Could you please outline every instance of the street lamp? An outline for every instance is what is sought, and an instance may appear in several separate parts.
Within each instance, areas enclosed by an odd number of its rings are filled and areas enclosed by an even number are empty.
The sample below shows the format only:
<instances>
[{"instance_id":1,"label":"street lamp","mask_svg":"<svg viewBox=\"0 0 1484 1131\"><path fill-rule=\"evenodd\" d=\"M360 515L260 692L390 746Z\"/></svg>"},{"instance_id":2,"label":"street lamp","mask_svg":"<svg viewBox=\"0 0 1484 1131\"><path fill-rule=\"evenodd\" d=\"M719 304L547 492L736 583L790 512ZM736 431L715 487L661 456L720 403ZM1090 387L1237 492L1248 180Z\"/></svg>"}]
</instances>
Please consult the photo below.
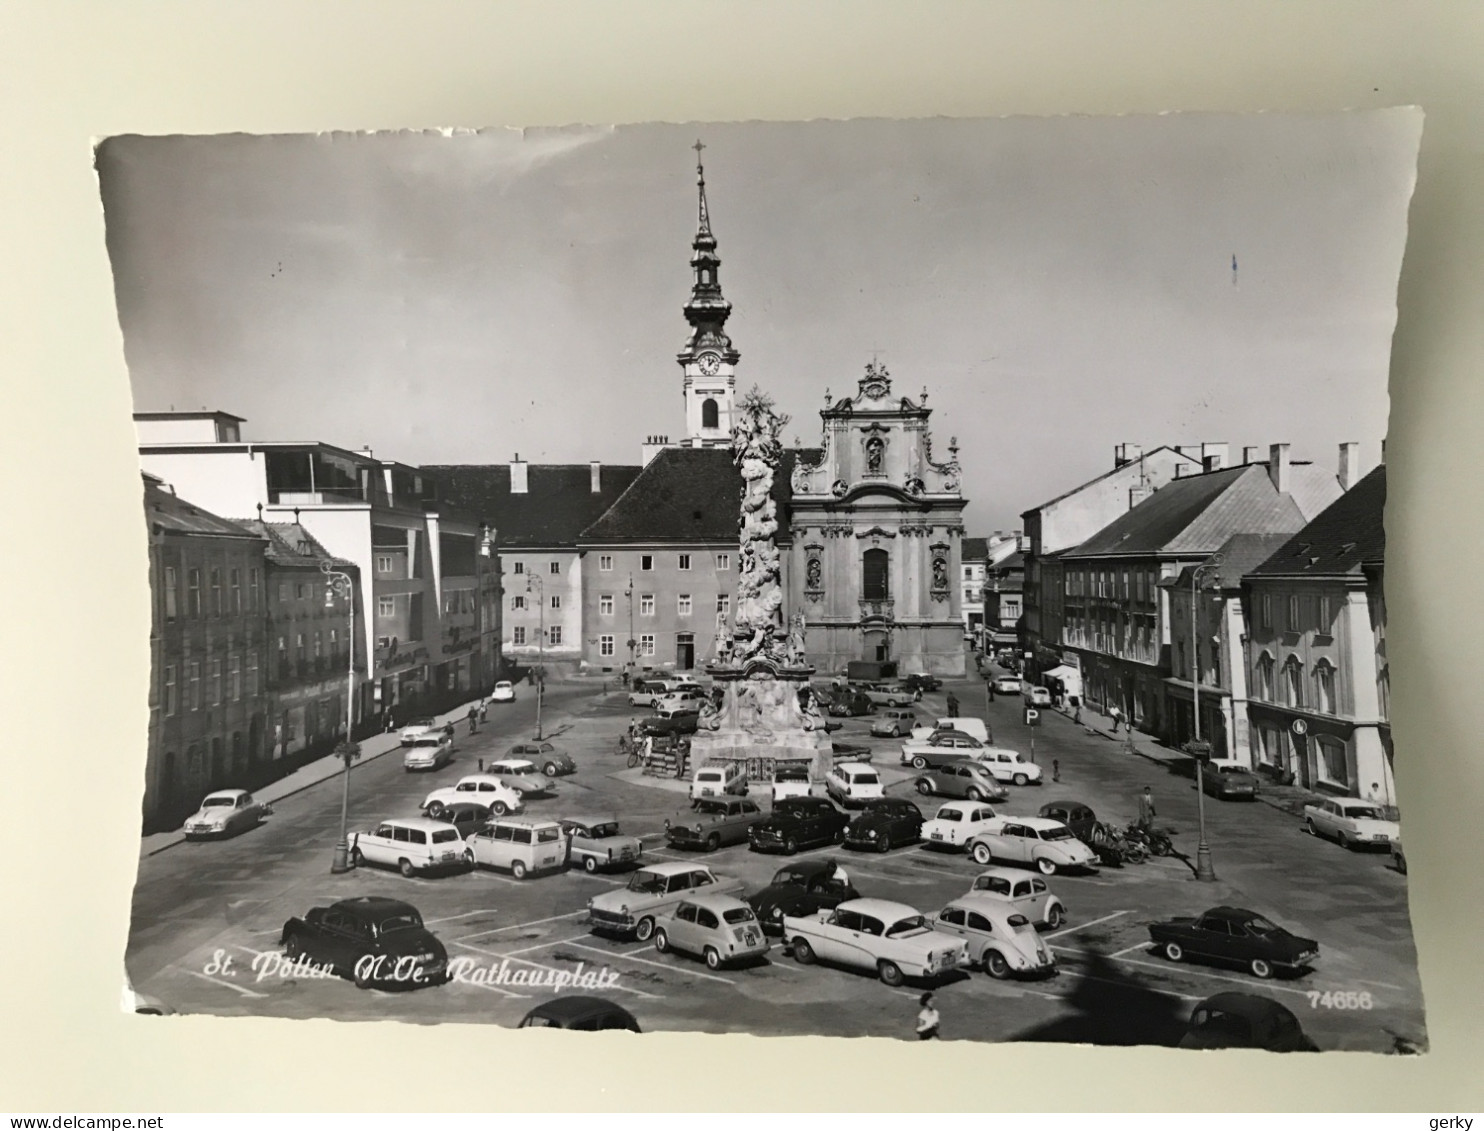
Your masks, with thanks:
<instances>
[{"instance_id":1,"label":"street lamp","mask_svg":"<svg viewBox=\"0 0 1484 1131\"><path fill-rule=\"evenodd\" d=\"M544 647L545 639L544 616L545 609L544 590L544 579L537 573L527 573L527 592L530 593L533 583L537 591L539 607L538 650L536 724L535 739L539 741L542 737L542 707L544 687Z\"/></svg>"},{"instance_id":2,"label":"street lamp","mask_svg":"<svg viewBox=\"0 0 1484 1131\"><path fill-rule=\"evenodd\" d=\"M1199 594L1202 575L1219 568L1220 561L1213 559L1195 566L1192 571L1191 638L1191 666L1193 705L1193 739L1189 747L1196 760L1197 774L1199 836L1197 850L1196 880L1211 882L1217 879L1213 868L1207 836L1204 803L1204 753L1209 750L1209 744L1201 744L1201 719L1199 711L1199 687L1201 676L1198 647L1199 637Z\"/></svg>"},{"instance_id":3,"label":"street lamp","mask_svg":"<svg viewBox=\"0 0 1484 1131\"><path fill-rule=\"evenodd\" d=\"M352 738L355 685L355 646L354 583L349 574L335 569L322 562L319 567L326 577L325 602L326 608L333 608L336 597L346 598L348 614L347 648L348 654L345 739L338 749L343 761L342 802L339 840L335 846L331 869L335 875L350 871L348 835L348 805L349 773L352 761L359 757L359 750Z\"/></svg>"}]
</instances>

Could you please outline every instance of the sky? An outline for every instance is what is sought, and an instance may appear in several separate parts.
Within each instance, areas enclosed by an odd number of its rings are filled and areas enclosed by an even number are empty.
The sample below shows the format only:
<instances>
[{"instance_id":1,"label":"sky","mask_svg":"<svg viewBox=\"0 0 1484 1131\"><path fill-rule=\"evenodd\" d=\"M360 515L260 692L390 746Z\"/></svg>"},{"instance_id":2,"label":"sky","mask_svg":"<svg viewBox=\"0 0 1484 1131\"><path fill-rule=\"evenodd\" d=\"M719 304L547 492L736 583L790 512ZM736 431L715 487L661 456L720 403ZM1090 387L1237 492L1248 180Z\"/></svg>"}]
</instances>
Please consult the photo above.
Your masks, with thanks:
<instances>
[{"instance_id":1,"label":"sky","mask_svg":"<svg viewBox=\"0 0 1484 1131\"><path fill-rule=\"evenodd\" d=\"M408 463L635 462L649 434L684 435L680 365L696 218L695 140L703 140L708 199L742 392L757 383L792 417L783 438L817 445L825 396L850 394L873 356L888 367L898 394L928 393L937 452L958 437L970 535L1020 528L1020 513L1112 468L1113 446L1227 442L1232 450L1287 441L1292 457L1334 467L1339 442L1360 441L1363 468L1380 461L1396 293L1421 125L1420 113L1393 110L1333 115L1198 115L705 124L275 136L112 137L98 149L97 164L123 342L137 411L210 408L245 416L244 439L322 441Z\"/></svg>"}]
</instances>

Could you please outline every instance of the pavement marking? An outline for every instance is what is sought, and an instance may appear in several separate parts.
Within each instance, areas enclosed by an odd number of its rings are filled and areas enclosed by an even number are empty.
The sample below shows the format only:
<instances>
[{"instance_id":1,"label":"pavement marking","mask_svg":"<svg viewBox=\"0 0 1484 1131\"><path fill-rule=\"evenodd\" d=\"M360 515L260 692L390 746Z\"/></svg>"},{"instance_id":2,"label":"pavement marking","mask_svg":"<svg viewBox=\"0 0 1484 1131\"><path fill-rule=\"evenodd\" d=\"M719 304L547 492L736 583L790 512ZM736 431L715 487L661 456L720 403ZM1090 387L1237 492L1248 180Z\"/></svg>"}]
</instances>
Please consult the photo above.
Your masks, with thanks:
<instances>
[{"instance_id":1,"label":"pavement marking","mask_svg":"<svg viewBox=\"0 0 1484 1131\"><path fill-rule=\"evenodd\" d=\"M493 992L499 993L507 997L522 999L528 999L531 995L520 994L483 982L479 982L463 979L459 979L452 983L458 985L470 985Z\"/></svg>"},{"instance_id":2,"label":"pavement marking","mask_svg":"<svg viewBox=\"0 0 1484 1131\"><path fill-rule=\"evenodd\" d=\"M1073 927L1065 928L1059 931L1045 935L1044 938L1054 938L1079 931L1100 923L1114 919L1133 912L1125 910L1115 912ZM1053 948L1057 949L1068 949L1066 948Z\"/></svg>"},{"instance_id":3,"label":"pavement marking","mask_svg":"<svg viewBox=\"0 0 1484 1131\"><path fill-rule=\"evenodd\" d=\"M1109 959L1116 959L1140 949L1146 949L1152 945L1149 941L1143 941L1107 956Z\"/></svg>"},{"instance_id":4,"label":"pavement marking","mask_svg":"<svg viewBox=\"0 0 1484 1131\"><path fill-rule=\"evenodd\" d=\"M551 940L513 951L501 952L501 957L512 957L533 951L574 942L589 937L585 934L566 939Z\"/></svg>"},{"instance_id":5,"label":"pavement marking","mask_svg":"<svg viewBox=\"0 0 1484 1131\"><path fill-rule=\"evenodd\" d=\"M481 908L450 916L428 919L423 920L425 925L436 923L449 922L454 920L472 917L480 914L493 913L497 912L498 908Z\"/></svg>"},{"instance_id":6,"label":"pavement marking","mask_svg":"<svg viewBox=\"0 0 1484 1131\"><path fill-rule=\"evenodd\" d=\"M675 965L668 963L662 963L636 957L630 952L624 952L618 956L630 961L653 966L676 973L692 975L713 981L735 986L734 980L700 971L683 970ZM576 948L589 951L611 957L613 953L582 944L569 944Z\"/></svg>"},{"instance_id":7,"label":"pavement marking","mask_svg":"<svg viewBox=\"0 0 1484 1131\"><path fill-rule=\"evenodd\" d=\"M546 918L492 928L472 934L456 941L460 942L503 931L518 929L585 915L589 912L585 908L573 912L552 916Z\"/></svg>"},{"instance_id":8,"label":"pavement marking","mask_svg":"<svg viewBox=\"0 0 1484 1131\"><path fill-rule=\"evenodd\" d=\"M1400 986L1388 983L1377 981L1361 979L1356 979L1359 983L1395 990L1399 992L1405 992L1405 988Z\"/></svg>"},{"instance_id":9,"label":"pavement marking","mask_svg":"<svg viewBox=\"0 0 1484 1131\"><path fill-rule=\"evenodd\" d=\"M197 971L177 967L187 974L192 976L232 990L247 997L254 998L263 998L269 996L263 993L251 990L228 981Z\"/></svg>"}]
</instances>

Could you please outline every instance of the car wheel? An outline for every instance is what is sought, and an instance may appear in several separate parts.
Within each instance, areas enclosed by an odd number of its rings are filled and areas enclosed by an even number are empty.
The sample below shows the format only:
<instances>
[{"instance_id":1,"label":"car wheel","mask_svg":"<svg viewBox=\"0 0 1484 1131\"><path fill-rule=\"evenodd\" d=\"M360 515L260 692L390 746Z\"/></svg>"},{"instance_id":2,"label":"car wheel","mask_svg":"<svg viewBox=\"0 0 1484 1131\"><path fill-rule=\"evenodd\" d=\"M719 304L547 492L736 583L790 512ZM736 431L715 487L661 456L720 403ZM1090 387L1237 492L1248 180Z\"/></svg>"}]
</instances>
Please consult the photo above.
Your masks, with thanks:
<instances>
[{"instance_id":1,"label":"car wheel","mask_svg":"<svg viewBox=\"0 0 1484 1131\"><path fill-rule=\"evenodd\" d=\"M971 854L976 863L982 865L989 865L992 861L992 853L988 845L982 842L973 844Z\"/></svg>"},{"instance_id":2,"label":"car wheel","mask_svg":"<svg viewBox=\"0 0 1484 1131\"><path fill-rule=\"evenodd\" d=\"M1043 856L1036 860L1036 865L1041 874L1050 876L1055 874L1057 870L1057 864L1049 858Z\"/></svg>"},{"instance_id":3,"label":"car wheel","mask_svg":"<svg viewBox=\"0 0 1484 1131\"><path fill-rule=\"evenodd\" d=\"M1355 848L1347 834L1340 830L1337 835L1337 842L1343 849L1352 850Z\"/></svg>"},{"instance_id":4,"label":"car wheel","mask_svg":"<svg viewBox=\"0 0 1484 1131\"><path fill-rule=\"evenodd\" d=\"M558 767L553 762L547 762L543 768L543 772L549 777L554 777L558 776Z\"/></svg>"},{"instance_id":5,"label":"car wheel","mask_svg":"<svg viewBox=\"0 0 1484 1131\"><path fill-rule=\"evenodd\" d=\"M720 845L720 839L718 834L712 833L706 840L705 844L707 852L715 851Z\"/></svg>"},{"instance_id":6,"label":"car wheel","mask_svg":"<svg viewBox=\"0 0 1484 1131\"><path fill-rule=\"evenodd\" d=\"M984 972L991 977L1000 980L1007 978L1010 972L1009 964L1001 953L992 949L987 949L982 958Z\"/></svg>"},{"instance_id":7,"label":"car wheel","mask_svg":"<svg viewBox=\"0 0 1484 1131\"><path fill-rule=\"evenodd\" d=\"M783 846L785 854L789 855L793 855L797 853L797 844L795 838L791 835L786 837Z\"/></svg>"},{"instance_id":8,"label":"car wheel","mask_svg":"<svg viewBox=\"0 0 1484 1131\"><path fill-rule=\"evenodd\" d=\"M358 989L367 989L370 985L370 971L372 967L371 963L364 964L357 960L352 969L353 982Z\"/></svg>"},{"instance_id":9,"label":"car wheel","mask_svg":"<svg viewBox=\"0 0 1484 1131\"><path fill-rule=\"evenodd\" d=\"M1046 924L1050 929L1055 930L1059 928L1065 920L1064 910L1060 904L1054 904L1048 910L1046 917Z\"/></svg>"},{"instance_id":10,"label":"car wheel","mask_svg":"<svg viewBox=\"0 0 1484 1131\"><path fill-rule=\"evenodd\" d=\"M1404 856L1393 854L1393 862L1394 866L1399 873L1405 875L1407 874L1407 864Z\"/></svg>"},{"instance_id":11,"label":"car wheel","mask_svg":"<svg viewBox=\"0 0 1484 1131\"><path fill-rule=\"evenodd\" d=\"M474 852L472 848L470 848L465 850L463 857L465 864L469 866L474 866L476 861Z\"/></svg>"},{"instance_id":12,"label":"car wheel","mask_svg":"<svg viewBox=\"0 0 1484 1131\"><path fill-rule=\"evenodd\" d=\"M927 767L927 762L925 758L919 755L913 758L912 764L915 769L922 770Z\"/></svg>"},{"instance_id":13,"label":"car wheel","mask_svg":"<svg viewBox=\"0 0 1484 1131\"><path fill-rule=\"evenodd\" d=\"M637 941L644 942L649 940L655 930L655 925L652 918L646 917L640 920L635 929L635 936Z\"/></svg>"},{"instance_id":14,"label":"car wheel","mask_svg":"<svg viewBox=\"0 0 1484 1131\"><path fill-rule=\"evenodd\" d=\"M670 951L670 946L666 932L662 929L658 929L654 931L653 939L655 950L660 953L666 953Z\"/></svg>"},{"instance_id":15,"label":"car wheel","mask_svg":"<svg viewBox=\"0 0 1484 1131\"><path fill-rule=\"evenodd\" d=\"M427 814L430 819L437 820L441 818L445 811L445 805L437 800L428 805L427 810Z\"/></svg>"},{"instance_id":16,"label":"car wheel","mask_svg":"<svg viewBox=\"0 0 1484 1131\"><path fill-rule=\"evenodd\" d=\"M882 853L889 851L891 844L890 835L884 832L878 844L878 851Z\"/></svg>"},{"instance_id":17,"label":"car wheel","mask_svg":"<svg viewBox=\"0 0 1484 1131\"><path fill-rule=\"evenodd\" d=\"M291 934L285 941L284 946L285 954L288 959L292 961L296 960L304 954L304 948L302 940L298 934Z\"/></svg>"},{"instance_id":18,"label":"car wheel","mask_svg":"<svg viewBox=\"0 0 1484 1131\"><path fill-rule=\"evenodd\" d=\"M586 872L595 874L598 869L598 861L596 857L590 855L583 858L583 867Z\"/></svg>"},{"instance_id":19,"label":"car wheel","mask_svg":"<svg viewBox=\"0 0 1484 1131\"><path fill-rule=\"evenodd\" d=\"M497 816L504 816L509 812L507 804L502 801L495 801L491 806L491 810Z\"/></svg>"},{"instance_id":20,"label":"car wheel","mask_svg":"<svg viewBox=\"0 0 1484 1131\"><path fill-rule=\"evenodd\" d=\"M1178 944L1171 942L1166 942L1163 947L1163 954L1169 961L1178 963L1182 961L1184 956L1183 948Z\"/></svg>"},{"instance_id":21,"label":"car wheel","mask_svg":"<svg viewBox=\"0 0 1484 1131\"><path fill-rule=\"evenodd\" d=\"M707 946L703 953L703 957L708 968L714 970L718 969L721 965L721 957L718 951L713 947Z\"/></svg>"},{"instance_id":22,"label":"car wheel","mask_svg":"<svg viewBox=\"0 0 1484 1131\"><path fill-rule=\"evenodd\" d=\"M1259 979L1266 979L1271 977L1273 972L1271 965L1268 961L1260 958L1255 958L1250 961L1249 967L1252 974Z\"/></svg>"},{"instance_id":23,"label":"car wheel","mask_svg":"<svg viewBox=\"0 0 1484 1131\"><path fill-rule=\"evenodd\" d=\"M900 968L894 963L888 960L881 960L878 965L878 974L882 983L890 987L897 987L903 984L905 979Z\"/></svg>"},{"instance_id":24,"label":"car wheel","mask_svg":"<svg viewBox=\"0 0 1484 1131\"><path fill-rule=\"evenodd\" d=\"M512 876L517 880L524 879L527 873L527 868L523 861L516 860L512 862L511 868Z\"/></svg>"},{"instance_id":25,"label":"car wheel","mask_svg":"<svg viewBox=\"0 0 1484 1131\"><path fill-rule=\"evenodd\" d=\"M415 870L410 860L403 858L398 861L398 867L400 872L404 877L409 878L414 876Z\"/></svg>"},{"instance_id":26,"label":"car wheel","mask_svg":"<svg viewBox=\"0 0 1484 1131\"><path fill-rule=\"evenodd\" d=\"M803 937L795 940L792 946L793 956L798 963L804 965L811 965L815 963L816 957L811 945Z\"/></svg>"},{"instance_id":27,"label":"car wheel","mask_svg":"<svg viewBox=\"0 0 1484 1131\"><path fill-rule=\"evenodd\" d=\"M351 851L350 860L353 867L361 867L364 863L364 857L361 851L357 847Z\"/></svg>"},{"instance_id":28,"label":"car wheel","mask_svg":"<svg viewBox=\"0 0 1484 1131\"><path fill-rule=\"evenodd\" d=\"M982 792L976 787L970 787L966 792L966 799L977 803L984 800Z\"/></svg>"},{"instance_id":29,"label":"car wheel","mask_svg":"<svg viewBox=\"0 0 1484 1131\"><path fill-rule=\"evenodd\" d=\"M1024 786L1028 783L1028 779L1026 775L1022 773L1016 773L1011 780L1017 786Z\"/></svg>"},{"instance_id":30,"label":"car wheel","mask_svg":"<svg viewBox=\"0 0 1484 1131\"><path fill-rule=\"evenodd\" d=\"M1319 835L1312 818L1306 818L1305 823L1305 828L1309 835L1316 837Z\"/></svg>"},{"instance_id":31,"label":"car wheel","mask_svg":"<svg viewBox=\"0 0 1484 1131\"><path fill-rule=\"evenodd\" d=\"M931 782L925 779L921 779L916 784L917 791L924 796L929 796L932 792L932 786Z\"/></svg>"}]
</instances>

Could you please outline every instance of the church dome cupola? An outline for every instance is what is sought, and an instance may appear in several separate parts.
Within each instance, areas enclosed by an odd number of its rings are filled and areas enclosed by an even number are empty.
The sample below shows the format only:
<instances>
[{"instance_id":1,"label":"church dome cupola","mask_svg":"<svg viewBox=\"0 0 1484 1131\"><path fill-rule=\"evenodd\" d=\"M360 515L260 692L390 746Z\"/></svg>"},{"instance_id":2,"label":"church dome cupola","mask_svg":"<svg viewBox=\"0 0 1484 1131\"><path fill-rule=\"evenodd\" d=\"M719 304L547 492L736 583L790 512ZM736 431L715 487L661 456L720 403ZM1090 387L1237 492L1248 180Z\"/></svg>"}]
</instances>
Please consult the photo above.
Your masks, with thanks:
<instances>
[{"instance_id":1,"label":"church dome cupola","mask_svg":"<svg viewBox=\"0 0 1484 1131\"><path fill-rule=\"evenodd\" d=\"M740 357L724 328L732 306L723 296L719 279L720 258L717 252L717 241L711 229L701 152L706 146L696 141L698 202L697 229L692 245L692 292L683 310L692 332L677 359L684 372L683 394L686 406L688 445L708 447L729 445L735 395L735 366Z\"/></svg>"}]
</instances>

